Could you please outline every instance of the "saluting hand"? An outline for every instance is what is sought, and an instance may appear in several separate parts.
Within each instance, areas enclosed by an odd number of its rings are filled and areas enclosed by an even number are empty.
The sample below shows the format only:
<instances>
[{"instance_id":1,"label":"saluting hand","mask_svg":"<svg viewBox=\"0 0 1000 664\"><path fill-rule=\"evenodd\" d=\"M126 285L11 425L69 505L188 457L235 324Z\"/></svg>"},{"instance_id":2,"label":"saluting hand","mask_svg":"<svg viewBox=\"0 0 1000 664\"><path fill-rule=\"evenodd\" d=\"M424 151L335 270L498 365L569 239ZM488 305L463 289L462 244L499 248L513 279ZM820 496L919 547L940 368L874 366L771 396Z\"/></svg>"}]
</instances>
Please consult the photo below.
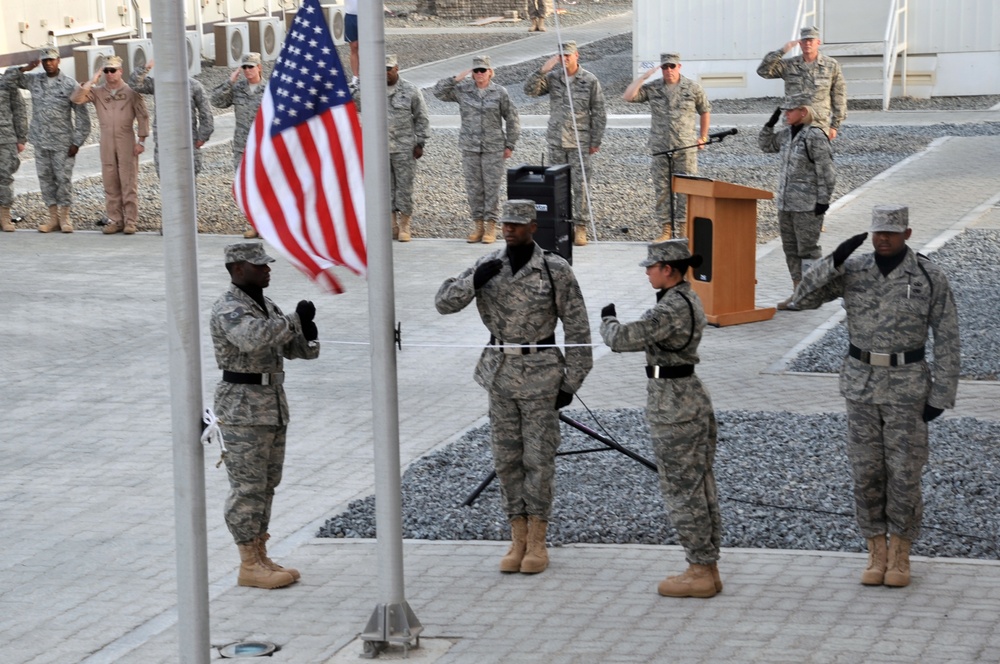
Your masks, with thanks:
<instances>
[{"instance_id":1,"label":"saluting hand","mask_svg":"<svg viewBox=\"0 0 1000 664\"><path fill-rule=\"evenodd\" d=\"M601 318L612 317L616 317L616 309L614 304L611 303L602 308L601 313Z\"/></svg>"},{"instance_id":2,"label":"saluting hand","mask_svg":"<svg viewBox=\"0 0 1000 664\"><path fill-rule=\"evenodd\" d=\"M495 258L484 262L477 267L473 276L473 281L474 289L478 290L481 288L500 272L503 266L503 261Z\"/></svg>"},{"instance_id":3,"label":"saluting hand","mask_svg":"<svg viewBox=\"0 0 1000 664\"><path fill-rule=\"evenodd\" d=\"M834 266L838 267L864 242L869 233L865 232L851 237L840 244L833 252Z\"/></svg>"},{"instance_id":4,"label":"saluting hand","mask_svg":"<svg viewBox=\"0 0 1000 664\"><path fill-rule=\"evenodd\" d=\"M296 312L302 322L311 321L315 319L316 309L314 304L310 301L306 300L301 300L296 307Z\"/></svg>"}]
</instances>

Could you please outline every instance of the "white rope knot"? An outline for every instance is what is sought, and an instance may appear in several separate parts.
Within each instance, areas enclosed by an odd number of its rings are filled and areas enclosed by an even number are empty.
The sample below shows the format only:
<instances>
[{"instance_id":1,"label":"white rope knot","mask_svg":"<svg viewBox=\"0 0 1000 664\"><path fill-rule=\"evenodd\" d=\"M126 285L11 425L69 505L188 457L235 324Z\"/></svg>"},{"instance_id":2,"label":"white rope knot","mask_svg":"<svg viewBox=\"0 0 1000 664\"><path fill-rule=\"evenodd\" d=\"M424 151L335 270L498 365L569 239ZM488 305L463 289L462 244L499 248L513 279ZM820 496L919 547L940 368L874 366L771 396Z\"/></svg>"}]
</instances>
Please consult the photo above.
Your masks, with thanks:
<instances>
[{"instance_id":1,"label":"white rope knot","mask_svg":"<svg viewBox=\"0 0 1000 664\"><path fill-rule=\"evenodd\" d=\"M216 469L224 462L227 451L219 421L217 417L211 408L206 408L203 412L202 420L205 426L201 435L201 443L205 445L210 445L217 441L220 449L220 460L216 465Z\"/></svg>"}]
</instances>

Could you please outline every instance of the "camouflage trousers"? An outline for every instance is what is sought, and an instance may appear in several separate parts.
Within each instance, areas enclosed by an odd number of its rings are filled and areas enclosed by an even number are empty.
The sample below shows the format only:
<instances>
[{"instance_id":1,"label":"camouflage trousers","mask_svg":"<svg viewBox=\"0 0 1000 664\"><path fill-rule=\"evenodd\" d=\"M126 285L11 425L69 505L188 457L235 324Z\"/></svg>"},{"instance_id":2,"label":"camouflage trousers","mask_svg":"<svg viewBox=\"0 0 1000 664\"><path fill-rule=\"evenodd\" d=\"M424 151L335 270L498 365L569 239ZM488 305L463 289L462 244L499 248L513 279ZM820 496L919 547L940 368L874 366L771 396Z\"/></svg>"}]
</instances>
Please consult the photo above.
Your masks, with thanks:
<instances>
[{"instance_id":1,"label":"camouflage trousers","mask_svg":"<svg viewBox=\"0 0 1000 664\"><path fill-rule=\"evenodd\" d=\"M861 534L868 539L888 532L913 542L920 534L923 506L921 483L922 471L928 459L928 428L922 418L923 402L901 405L879 405L847 400L848 435L847 454L852 469L857 520Z\"/></svg>"},{"instance_id":2,"label":"camouflage trousers","mask_svg":"<svg viewBox=\"0 0 1000 664\"><path fill-rule=\"evenodd\" d=\"M472 220L498 221L500 214L500 193L505 171L503 153L488 153L463 151L463 169L467 194Z\"/></svg>"},{"instance_id":3,"label":"camouflage trousers","mask_svg":"<svg viewBox=\"0 0 1000 664\"><path fill-rule=\"evenodd\" d=\"M549 12L549 8L551 4L551 0L527 0L527 14L529 18L545 18Z\"/></svg>"},{"instance_id":4,"label":"camouflage trousers","mask_svg":"<svg viewBox=\"0 0 1000 664\"><path fill-rule=\"evenodd\" d=\"M202 157L201 150L197 148L193 148L194 174L200 174L202 167ZM158 178L160 175L160 171L158 147L158 141L154 147L154 164ZM238 162L234 165L234 170L239 166ZM242 159L242 152L239 158ZM154 141L156 140L154 136Z\"/></svg>"},{"instance_id":5,"label":"camouflage trousers","mask_svg":"<svg viewBox=\"0 0 1000 664\"><path fill-rule=\"evenodd\" d=\"M664 155L652 157L651 166L651 175L655 196L655 215L657 220L662 227L668 227L671 221L670 210L670 197L672 193L670 174L669 159ZM694 150L683 153L677 153L673 160L673 174L685 173L692 175L697 174L697 156ZM675 218L675 229L679 230L684 228L686 221L686 195L679 195L674 198Z\"/></svg>"},{"instance_id":6,"label":"camouflage trousers","mask_svg":"<svg viewBox=\"0 0 1000 664\"><path fill-rule=\"evenodd\" d=\"M75 157L68 156L68 146L64 148L50 149L40 149L36 147L35 155L37 173L42 197L46 207L57 206L71 206L73 198L72 173L75 163Z\"/></svg>"},{"instance_id":7,"label":"camouflage trousers","mask_svg":"<svg viewBox=\"0 0 1000 664\"><path fill-rule=\"evenodd\" d=\"M0 146L0 207L4 207L8 208L12 206L14 198L13 184L14 182L13 174L18 170L20 163L16 144L4 144Z\"/></svg>"},{"instance_id":8,"label":"camouflage trousers","mask_svg":"<svg viewBox=\"0 0 1000 664\"><path fill-rule=\"evenodd\" d=\"M661 489L670 520L685 551L687 561L692 564L711 564L719 559L722 526L713 467L717 441L717 426L714 411L706 416L683 422L667 424L650 421L649 425L656 457Z\"/></svg>"},{"instance_id":9,"label":"camouflage trousers","mask_svg":"<svg viewBox=\"0 0 1000 664\"><path fill-rule=\"evenodd\" d=\"M411 152L390 153L390 194L391 212L398 212L410 217L413 212L413 188L416 172L416 160Z\"/></svg>"},{"instance_id":10,"label":"camouflage trousers","mask_svg":"<svg viewBox=\"0 0 1000 664\"><path fill-rule=\"evenodd\" d=\"M536 516L548 521L554 497L555 456L561 440L559 428L558 411L554 409L555 395L550 399L517 399L500 396L490 391L491 447L497 476L500 482L503 509L509 518L526 515Z\"/></svg>"},{"instance_id":11,"label":"camouflage trousers","mask_svg":"<svg viewBox=\"0 0 1000 664\"><path fill-rule=\"evenodd\" d=\"M821 258L822 254L819 239L824 216L817 216L811 211L778 211L779 230L787 265L792 281L800 281L803 273L803 261L809 261Z\"/></svg>"},{"instance_id":12,"label":"camouflage trousers","mask_svg":"<svg viewBox=\"0 0 1000 664\"><path fill-rule=\"evenodd\" d=\"M266 533L268 529L274 492L281 480L285 451L286 425L276 426L243 426L223 427L223 436L227 450L225 462L230 484L230 491L225 504L224 514L226 523L236 543L241 544L248 542Z\"/></svg>"},{"instance_id":13,"label":"camouflage trousers","mask_svg":"<svg viewBox=\"0 0 1000 664\"><path fill-rule=\"evenodd\" d=\"M590 210L584 190L584 179L583 174L586 170L588 183L592 179L591 166L591 156L587 147L582 147L583 165L581 169L580 158L580 152L575 148L564 149L550 145L548 149L549 162L553 165L570 163L572 193L573 219L579 222L583 222L589 229L590 223Z\"/></svg>"}]
</instances>

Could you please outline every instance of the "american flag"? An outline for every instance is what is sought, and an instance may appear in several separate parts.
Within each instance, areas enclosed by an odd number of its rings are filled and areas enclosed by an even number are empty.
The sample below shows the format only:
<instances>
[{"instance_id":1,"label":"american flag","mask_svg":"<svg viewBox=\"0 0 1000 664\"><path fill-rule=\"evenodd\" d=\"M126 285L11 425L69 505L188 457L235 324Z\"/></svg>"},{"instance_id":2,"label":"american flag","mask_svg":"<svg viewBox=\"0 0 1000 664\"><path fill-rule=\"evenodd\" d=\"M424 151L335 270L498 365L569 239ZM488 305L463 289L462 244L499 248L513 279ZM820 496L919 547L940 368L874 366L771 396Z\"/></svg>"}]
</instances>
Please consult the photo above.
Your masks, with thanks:
<instances>
[{"instance_id":1,"label":"american flag","mask_svg":"<svg viewBox=\"0 0 1000 664\"><path fill-rule=\"evenodd\" d=\"M334 293L344 292L331 267L341 265L362 276L367 270L363 172L360 123L328 24L317 0L303 0L278 58L253 125L233 186L235 201L261 237L323 288Z\"/></svg>"}]
</instances>

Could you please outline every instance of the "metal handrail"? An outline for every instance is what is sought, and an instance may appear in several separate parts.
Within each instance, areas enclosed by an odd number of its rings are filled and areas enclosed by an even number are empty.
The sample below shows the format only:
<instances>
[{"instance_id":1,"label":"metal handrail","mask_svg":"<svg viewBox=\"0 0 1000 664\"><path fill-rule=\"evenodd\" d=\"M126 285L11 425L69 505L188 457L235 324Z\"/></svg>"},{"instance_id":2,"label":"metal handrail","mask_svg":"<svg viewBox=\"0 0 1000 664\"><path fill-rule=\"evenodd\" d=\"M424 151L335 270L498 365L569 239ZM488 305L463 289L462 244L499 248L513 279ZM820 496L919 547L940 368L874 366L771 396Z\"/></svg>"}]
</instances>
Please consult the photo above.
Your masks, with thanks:
<instances>
[{"instance_id":1,"label":"metal handrail","mask_svg":"<svg viewBox=\"0 0 1000 664\"><path fill-rule=\"evenodd\" d=\"M819 21L821 0L800 0L798 6L792 34L791 41L798 41L801 27L806 27L806 22L811 16L812 20L808 25L814 25L820 28L822 35L822 27ZM811 5L811 9L807 10L806 5Z\"/></svg>"},{"instance_id":2,"label":"metal handrail","mask_svg":"<svg viewBox=\"0 0 1000 664\"><path fill-rule=\"evenodd\" d=\"M884 38L883 63L883 110L887 112L889 108L897 57L901 53L903 54L902 75L902 95L906 95L908 37L908 0L891 0L889 15Z\"/></svg>"}]
</instances>

